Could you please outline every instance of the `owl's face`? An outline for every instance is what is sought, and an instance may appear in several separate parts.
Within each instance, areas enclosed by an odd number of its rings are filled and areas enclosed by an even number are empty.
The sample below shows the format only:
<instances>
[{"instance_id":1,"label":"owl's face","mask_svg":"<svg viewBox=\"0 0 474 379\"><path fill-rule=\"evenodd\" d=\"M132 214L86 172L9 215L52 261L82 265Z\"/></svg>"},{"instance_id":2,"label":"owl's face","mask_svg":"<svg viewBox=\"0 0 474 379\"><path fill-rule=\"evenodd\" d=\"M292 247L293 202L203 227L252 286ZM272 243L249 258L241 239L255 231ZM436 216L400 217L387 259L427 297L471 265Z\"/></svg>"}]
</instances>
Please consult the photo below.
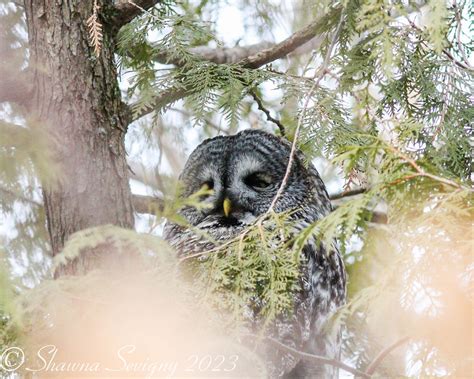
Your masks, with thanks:
<instances>
[{"instance_id":1,"label":"owl's face","mask_svg":"<svg viewBox=\"0 0 474 379\"><path fill-rule=\"evenodd\" d=\"M286 171L291 148L288 143L266 132L254 130L248 130L232 136L221 136L206 140L194 150L188 160L180 177L185 189L184 195L189 196L204 187L213 190L211 194L202 200L210 206L199 210L193 207L187 207L181 212L191 225L212 231L225 229L232 234L253 221L268 210L280 186ZM326 191L315 169L311 166L307 168L301 161L302 155L298 153L293 163L291 173L284 191L276 204L275 211L279 212L289 210L308 209L319 205L328 203Z\"/></svg>"}]
</instances>

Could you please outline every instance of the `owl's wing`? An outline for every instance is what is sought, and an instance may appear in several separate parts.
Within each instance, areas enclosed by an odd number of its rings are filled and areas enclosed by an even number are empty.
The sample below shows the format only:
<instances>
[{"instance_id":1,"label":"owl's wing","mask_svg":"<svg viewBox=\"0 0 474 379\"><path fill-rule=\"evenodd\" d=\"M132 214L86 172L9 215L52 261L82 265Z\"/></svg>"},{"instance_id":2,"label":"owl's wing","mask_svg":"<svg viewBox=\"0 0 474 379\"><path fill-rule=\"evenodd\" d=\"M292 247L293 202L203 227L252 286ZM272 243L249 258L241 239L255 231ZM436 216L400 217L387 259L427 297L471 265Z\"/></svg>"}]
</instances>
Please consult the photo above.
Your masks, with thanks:
<instances>
[{"instance_id":1,"label":"owl's wing","mask_svg":"<svg viewBox=\"0 0 474 379\"><path fill-rule=\"evenodd\" d=\"M304 259L302 264L301 289L297 294L295 300L295 310L290 320L287 316L282 316L277 319L270 333L271 337L283 344L296 350L329 358L339 359L340 353L340 331L327 330L327 324L336 311L345 302L345 294L346 276L342 259L336 246L332 246L329 251L324 247L311 242L304 247L303 252ZM270 343L266 348L266 358L269 362L270 376L275 377L300 378L337 378L337 369L329 365L318 365L313 362L301 360L297 357Z\"/></svg>"}]
</instances>

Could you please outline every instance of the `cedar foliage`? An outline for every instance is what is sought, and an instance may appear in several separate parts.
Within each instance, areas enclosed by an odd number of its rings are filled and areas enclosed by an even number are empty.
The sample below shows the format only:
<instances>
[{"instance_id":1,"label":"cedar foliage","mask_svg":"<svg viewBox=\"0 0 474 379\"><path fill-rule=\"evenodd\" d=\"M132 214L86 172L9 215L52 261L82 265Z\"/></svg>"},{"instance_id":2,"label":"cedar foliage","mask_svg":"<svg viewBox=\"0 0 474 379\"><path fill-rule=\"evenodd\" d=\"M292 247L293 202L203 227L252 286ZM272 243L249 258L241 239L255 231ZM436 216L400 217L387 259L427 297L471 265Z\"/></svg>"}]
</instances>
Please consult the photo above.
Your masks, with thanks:
<instances>
[{"instance_id":1,"label":"cedar foliage","mask_svg":"<svg viewBox=\"0 0 474 379\"><path fill-rule=\"evenodd\" d=\"M341 202L333 213L293 236L286 215L270 214L222 249L190 261L199 296L238 318L256 295L264 300L259 310L267 322L292 308L292 294L298 289L297 278L300 251L309 237L316 235L323 244L339 243L349 272L348 302L331 321L344 325L343 359L363 371L381 348L405 334L412 338L401 359L386 359L377 373L384 376L469 375L470 339L461 333L471 329L472 295L472 198L473 68L468 59L474 47L472 37L466 27L473 10L470 2L359 0L291 3L294 31L323 14L316 31L321 43L314 50L303 52L257 69L246 68L238 63L213 63L193 53L195 46L224 46L215 23L224 5L219 0L206 1L164 1L120 29L117 39L117 62L123 77L124 97L130 104L134 119L153 108L152 115L128 132L130 151L159 152L158 165L165 159L174 169L175 149L187 150L186 134L197 133L199 139L216 134L216 129L231 132L254 123L265 124L265 117L257 108L251 95L255 91L275 116L285 125L287 139L295 140L309 161L324 157L324 166L339 169L347 187L362 185L369 190ZM15 294L23 295L40 282L48 288L49 256L38 183L54 179L54 164L49 157L41 126L21 117L15 106L2 104L0 159L0 208L3 220L10 220L2 238L0 352L21 334L22 321L29 322L16 305ZM74 259L81 249L111 240L123 249L132 247L160 259L146 236L113 228L84 231L69 243L57 262ZM246 25L246 31L267 37L285 15L286 2L277 7L271 2L239 1L239 6L255 24ZM25 36L12 27L24 28L20 8L1 1L2 37L9 53L8 60L27 61ZM174 194L173 176L160 171L155 192L166 196L165 209L147 221L150 235L167 219L183 222L175 213L184 204L198 206L199 194L185 202ZM108 9L95 6L91 11L96 31L109 19ZM374 210L383 210L388 216L388 225L370 223ZM166 92L186 95L183 102L155 101ZM164 145L161 137L172 135L177 148ZM32 301L28 310L41 313L41 301ZM276 126L268 122L265 127L278 133ZM99 43L91 48L100 55ZM333 176L324 179L342 182Z\"/></svg>"}]
</instances>

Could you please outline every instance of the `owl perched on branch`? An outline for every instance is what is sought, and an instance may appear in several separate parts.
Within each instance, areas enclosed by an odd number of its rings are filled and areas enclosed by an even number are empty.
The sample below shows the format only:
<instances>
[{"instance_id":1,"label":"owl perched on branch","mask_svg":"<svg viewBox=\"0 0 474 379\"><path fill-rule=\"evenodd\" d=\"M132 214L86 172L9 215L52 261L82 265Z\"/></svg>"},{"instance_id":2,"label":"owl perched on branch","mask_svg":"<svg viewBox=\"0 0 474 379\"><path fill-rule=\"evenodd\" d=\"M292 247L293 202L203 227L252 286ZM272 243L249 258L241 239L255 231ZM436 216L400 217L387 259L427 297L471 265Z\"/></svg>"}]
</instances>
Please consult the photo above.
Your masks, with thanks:
<instances>
[{"instance_id":1,"label":"owl perched on branch","mask_svg":"<svg viewBox=\"0 0 474 379\"><path fill-rule=\"evenodd\" d=\"M205 141L192 152L180 177L184 187L184 196L189 196L204 187L213 191L204 200L209 206L205 208L184 207L180 212L193 228L185 228L169 222L165 227L165 237L181 256L208 251L216 246L195 232L195 227L208 234L217 243L229 241L237 236L257 219L268 211L285 175L290 155L291 147L289 143L264 131L247 130L232 136L219 136ZM346 276L343 261L334 243L328 248L311 237L303 248L299 280L300 288L294 296L293 312L276 317L268 337L294 349L331 358L339 358L339 331L328 332L324 325L345 300L345 284ZM331 205L324 184L313 166L304 163L302 152L297 152L286 184L274 207L275 213L289 212L295 234L331 212ZM290 353L279 348L268 339L263 355L268 367L269 374L273 377L296 377L327 378L334 377L337 373L333 367L302 360Z\"/></svg>"}]
</instances>

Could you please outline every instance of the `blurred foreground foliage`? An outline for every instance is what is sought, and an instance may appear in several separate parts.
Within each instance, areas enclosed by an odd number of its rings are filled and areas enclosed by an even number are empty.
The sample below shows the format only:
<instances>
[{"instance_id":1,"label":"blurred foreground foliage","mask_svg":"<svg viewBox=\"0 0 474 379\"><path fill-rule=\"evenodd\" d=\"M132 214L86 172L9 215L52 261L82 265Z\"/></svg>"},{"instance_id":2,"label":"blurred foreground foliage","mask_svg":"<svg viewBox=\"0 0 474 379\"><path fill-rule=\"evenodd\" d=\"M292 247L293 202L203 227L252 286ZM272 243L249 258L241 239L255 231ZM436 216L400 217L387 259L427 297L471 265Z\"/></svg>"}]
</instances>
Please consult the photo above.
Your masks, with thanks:
<instances>
[{"instance_id":1,"label":"blurred foreground foliage","mask_svg":"<svg viewBox=\"0 0 474 379\"><path fill-rule=\"evenodd\" d=\"M241 0L237 6L253 23L245 26L247 34L259 33L266 40L283 25L294 31L319 16L319 45L259 69L244 68L238 64L212 63L195 56L191 50L198 46L223 46L216 23L223 6L223 1L199 1L164 2L122 28L118 39L119 67L124 74L127 98L134 101L133 111L136 116L155 104L156 96L173 88L191 92L182 103L166 104L140 125L139 131L131 127L129 149L154 152L171 167L173 172L160 172L155 185L147 183L157 193L169 195L172 178L180 164L176 151L163 142L166 138L187 151L186 135L197 134L197 139L265 123L250 94L255 91L274 115L284 123L287 138L296 140L309 161L323 156L326 166L340 169L347 189L363 185L365 192L338 202L336 211L302 231L292 245L288 244L289 227L284 217L269 218L266 224L253 226L224 253L218 252L200 263L207 268L201 272L204 294L217 293L217 303L238 316L256 291L266 295L265 314L269 319L290 308L297 275L298 247L314 234L325 244L337 239L344 254L349 277L349 300L332 322L344 324L343 360L364 370L381 348L408 335L411 342L384 361L378 373L382 376L470 376L472 355L472 221L473 217L472 152L474 114L473 67L467 59L473 51L472 34L465 30L473 9L469 1L406 1L354 0L317 2L297 1L276 5L268 1ZM5 221L0 278L0 350L22 340L37 315L51 316L48 296L90 289L86 297L94 302L96 286L87 284L88 277L53 281L47 280L51 267L39 184L59 177L47 152L47 140L33 120L19 119L13 106L2 105L0 152L0 210ZM58 262L75 259L82 249L110 242L117 251L138 250L160 274L175 280L176 266L172 253L156 254L167 250L158 238L110 227L79 232L67 245ZM18 59L28 60L20 28L24 28L20 7L1 1L2 37L18 48ZM176 212L183 203L166 201L165 211L150 220L150 233L161 228L164 218L177 220ZM384 226L371 222L373 211L386 212L389 222ZM334 175L326 181L341 183ZM271 259L277 250L280 259Z\"/></svg>"}]
</instances>

